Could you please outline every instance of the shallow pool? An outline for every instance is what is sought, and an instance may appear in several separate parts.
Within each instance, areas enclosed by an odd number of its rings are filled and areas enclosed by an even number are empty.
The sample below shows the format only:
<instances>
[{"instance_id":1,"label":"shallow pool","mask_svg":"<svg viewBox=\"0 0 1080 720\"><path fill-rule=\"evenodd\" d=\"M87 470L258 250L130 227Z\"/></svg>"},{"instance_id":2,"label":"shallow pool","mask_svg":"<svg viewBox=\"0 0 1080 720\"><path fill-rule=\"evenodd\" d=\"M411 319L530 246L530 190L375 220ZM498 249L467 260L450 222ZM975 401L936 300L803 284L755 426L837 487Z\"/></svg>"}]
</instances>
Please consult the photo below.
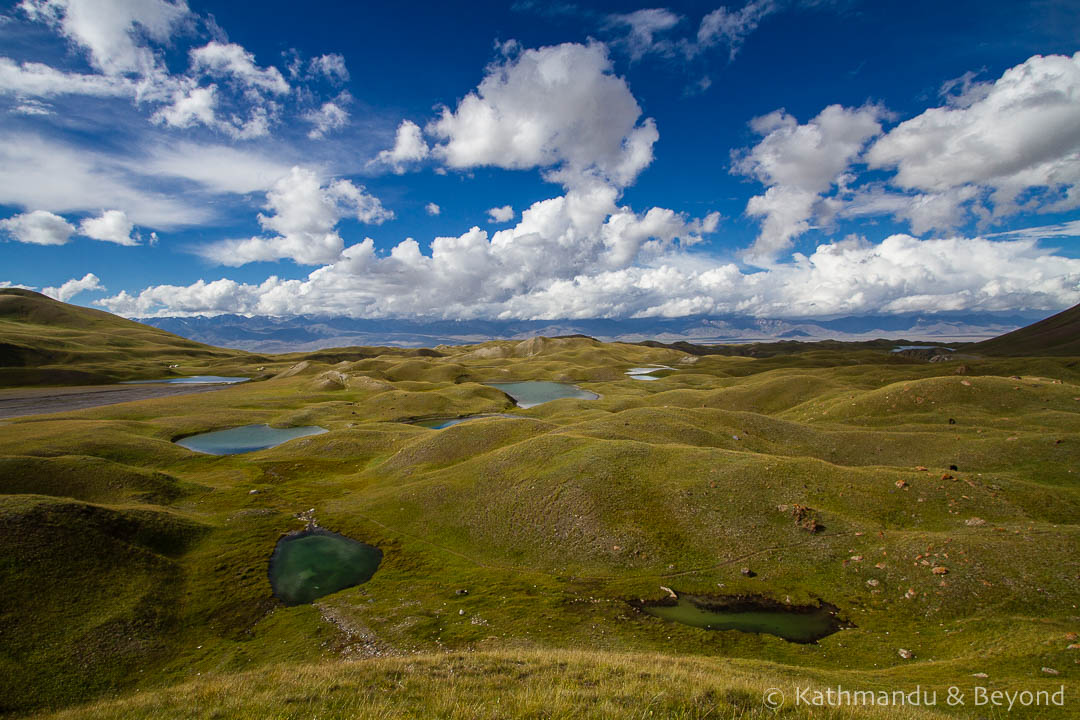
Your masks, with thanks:
<instances>
[{"instance_id":1,"label":"shallow pool","mask_svg":"<svg viewBox=\"0 0 1080 720\"><path fill-rule=\"evenodd\" d=\"M826 604L819 606L785 606L774 603L739 600L733 603L721 604L717 601L699 597L680 595L676 601L665 604L643 604L639 606L642 611L666 620L708 630L737 630L745 632L771 634L792 642L812 643L839 630L843 625L836 615L836 609Z\"/></svg>"},{"instance_id":2,"label":"shallow pool","mask_svg":"<svg viewBox=\"0 0 1080 720\"><path fill-rule=\"evenodd\" d=\"M275 428L264 424L244 426L189 436L175 441L178 445L197 452L214 455L228 455L246 453L273 447L297 438L326 433L327 429L316 426L310 426L283 428Z\"/></svg>"},{"instance_id":3,"label":"shallow pool","mask_svg":"<svg viewBox=\"0 0 1080 720\"><path fill-rule=\"evenodd\" d=\"M565 398L591 400L599 398L598 394L584 390L572 384L543 381L526 381L524 382L494 383L485 383L489 386L497 388L513 398L518 407L529 408L551 401Z\"/></svg>"},{"instance_id":4,"label":"shallow pool","mask_svg":"<svg viewBox=\"0 0 1080 720\"><path fill-rule=\"evenodd\" d=\"M123 381L119 384L235 384L248 381L251 378L241 377L211 376L190 376L184 377L145 380Z\"/></svg>"},{"instance_id":5,"label":"shallow pool","mask_svg":"<svg viewBox=\"0 0 1080 720\"><path fill-rule=\"evenodd\" d=\"M270 560L269 577L275 595L288 606L309 603L318 598L368 581L380 566L383 552L378 548L320 528L316 528L286 536L278 541Z\"/></svg>"},{"instance_id":6,"label":"shallow pool","mask_svg":"<svg viewBox=\"0 0 1080 720\"><path fill-rule=\"evenodd\" d=\"M506 414L482 414L478 415L449 418L431 418L414 422L413 424L430 429L442 429L469 421L482 419L505 418L518 418L518 416Z\"/></svg>"}]
</instances>

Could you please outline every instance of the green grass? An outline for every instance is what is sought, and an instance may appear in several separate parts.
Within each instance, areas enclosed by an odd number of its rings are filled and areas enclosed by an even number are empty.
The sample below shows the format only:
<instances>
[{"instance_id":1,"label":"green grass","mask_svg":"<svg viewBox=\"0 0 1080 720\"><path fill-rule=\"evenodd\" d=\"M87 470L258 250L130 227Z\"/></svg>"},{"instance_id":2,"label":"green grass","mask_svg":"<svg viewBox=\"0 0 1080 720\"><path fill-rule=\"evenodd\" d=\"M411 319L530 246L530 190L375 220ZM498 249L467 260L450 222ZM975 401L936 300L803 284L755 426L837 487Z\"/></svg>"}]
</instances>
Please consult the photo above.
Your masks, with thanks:
<instances>
[{"instance_id":1,"label":"green grass","mask_svg":"<svg viewBox=\"0 0 1080 720\"><path fill-rule=\"evenodd\" d=\"M772 683L944 688L985 672L992 688L1069 688L1070 705L1038 716L1074 716L1080 651L1068 649L1068 633L1080 631L1080 483L1080 363L1074 358L982 359L930 364L896 358L881 350L826 348L765 358L687 355L674 349L562 339L440 349L439 354L361 349L321 353L293 374L216 391L8 421L0 434L0 569L1 707L18 712L70 708L63 717L196 716L211 705L224 717L768 717L759 697ZM712 632L670 623L637 611L629 601L663 598L662 585L693 595L752 595L795 604L831 602L853 626L809 646L734 631ZM384 561L371 581L302 606L285 607L272 597L266 565L279 537L304 526L298 515L313 508L320 526L381 548ZM329 432L247 455L211 458L172 444L179 436L252 423L325 426ZM602 396L595 401L560 400L522 411L484 382L534 379L573 382ZM276 375L305 358L236 358L234 373ZM404 422L418 418L506 412L522 419L488 418L434 431ZM652 362L678 368L656 382L633 381L622 372ZM810 534L789 511L793 503L810 507L824 528ZM330 369L348 376L345 389L323 389L318 377ZM813 717L886 717L871 711L813 712Z\"/></svg>"}]
</instances>

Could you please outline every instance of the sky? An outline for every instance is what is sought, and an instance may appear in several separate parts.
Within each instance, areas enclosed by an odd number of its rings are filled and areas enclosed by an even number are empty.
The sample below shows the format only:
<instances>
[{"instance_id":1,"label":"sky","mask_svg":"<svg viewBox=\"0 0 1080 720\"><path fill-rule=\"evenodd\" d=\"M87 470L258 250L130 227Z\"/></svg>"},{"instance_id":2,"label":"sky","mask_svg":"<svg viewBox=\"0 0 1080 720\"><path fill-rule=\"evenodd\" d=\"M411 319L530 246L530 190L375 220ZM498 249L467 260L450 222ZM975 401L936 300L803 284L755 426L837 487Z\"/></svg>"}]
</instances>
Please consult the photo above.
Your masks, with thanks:
<instances>
[{"instance_id":1,"label":"sky","mask_svg":"<svg viewBox=\"0 0 1080 720\"><path fill-rule=\"evenodd\" d=\"M1080 0L974 1L762 0L668 4L551 2L389 3L202 2L198 0L25 0L0 3L0 286L30 287L62 300L134 317L209 315L341 315L359 318L560 319L742 314L785 319L911 313L1059 311L1080 301Z\"/></svg>"}]
</instances>

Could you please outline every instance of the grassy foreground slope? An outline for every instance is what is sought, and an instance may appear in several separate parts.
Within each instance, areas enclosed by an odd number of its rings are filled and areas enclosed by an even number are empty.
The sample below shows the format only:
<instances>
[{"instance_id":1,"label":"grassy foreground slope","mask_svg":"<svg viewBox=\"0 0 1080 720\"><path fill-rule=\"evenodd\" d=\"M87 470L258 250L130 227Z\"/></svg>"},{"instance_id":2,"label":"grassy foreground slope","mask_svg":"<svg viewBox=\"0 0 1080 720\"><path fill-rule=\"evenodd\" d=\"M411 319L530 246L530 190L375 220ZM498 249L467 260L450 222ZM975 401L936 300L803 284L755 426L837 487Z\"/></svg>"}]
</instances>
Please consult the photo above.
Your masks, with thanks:
<instances>
[{"instance_id":1,"label":"grassy foreground slope","mask_svg":"<svg viewBox=\"0 0 1080 720\"><path fill-rule=\"evenodd\" d=\"M213 392L9 421L0 436L0 664L0 708L16 713L62 710L63 717L509 717L770 717L760 700L765 689L808 685L891 690L983 685L995 690L1068 690L1067 707L1014 711L1008 717L1073 717L1079 707L1080 651L1073 633L1080 632L1080 361L1076 358L976 358L930 364L871 349L821 349L766 359L689 355L673 349L543 338L402 355L318 354L269 379ZM662 586L691 594L761 596L779 603L832 602L852 626L809 646L733 631L713 632L672 624L638 612L629 601L663 598ZM384 563L370 581L303 606L285 608L272 597L267 561L281 534L300 528L309 513L324 527L381 547ZM211 458L172 444L181 435L258 422L325 426L330 432L248 455ZM561 400L522 411L484 382L529 379L572 381L601 395L597 401ZM891 715L879 710L807 711L787 705L780 717L923 717L925 709ZM408 423L415 418L510 413L434 431ZM625 371L652 362L676 368L652 383L630 379ZM795 506L814 516L818 531L808 531ZM942 703L932 711L972 716Z\"/></svg>"}]
</instances>

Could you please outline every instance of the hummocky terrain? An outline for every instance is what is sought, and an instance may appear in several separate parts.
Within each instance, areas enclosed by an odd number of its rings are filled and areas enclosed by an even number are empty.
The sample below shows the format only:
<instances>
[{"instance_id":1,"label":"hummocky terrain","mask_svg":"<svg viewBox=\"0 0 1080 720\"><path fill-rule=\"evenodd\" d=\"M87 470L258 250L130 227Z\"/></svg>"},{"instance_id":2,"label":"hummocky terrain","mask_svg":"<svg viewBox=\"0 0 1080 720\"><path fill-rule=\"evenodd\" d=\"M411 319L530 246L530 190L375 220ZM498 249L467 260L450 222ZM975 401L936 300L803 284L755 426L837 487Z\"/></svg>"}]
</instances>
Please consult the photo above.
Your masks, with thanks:
<instances>
[{"instance_id":1,"label":"hummocky terrain","mask_svg":"<svg viewBox=\"0 0 1080 720\"><path fill-rule=\"evenodd\" d=\"M253 381L208 392L8 419L0 432L0 712L68 718L670 717L695 718L1005 717L1004 708L972 709L973 689L1063 693L1065 706L1014 707L1009 717L1076 717L1080 685L1080 358L1065 352L1080 332L1076 320L990 347L968 346L936 363L867 345L821 344L748 358L572 337L503 341L431 350L352 348L279 356L219 350L104 314L67 306L26 291L0 291L1 378L9 385L98 382L183 375L243 375ZM279 538L312 524L381 549L382 563L368 582L289 608L273 596L267 566ZM763 599L779 607L830 603L846 628L812 643L792 643L770 635L678 625L644 613L639 605L668 598L669 591L698 597ZM248 454L213 456L187 450L172 441L201 432L262 423L327 428L327 432ZM796 703L797 689L936 691L932 707L810 707ZM555 400L523 411L490 383L531 380L574 383L600 398ZM415 420L488 415L438 430ZM625 372L654 365L659 380L639 382ZM967 706L946 704L950 686L966 692ZM782 708L763 702L774 688L786 694Z\"/></svg>"}]
</instances>

